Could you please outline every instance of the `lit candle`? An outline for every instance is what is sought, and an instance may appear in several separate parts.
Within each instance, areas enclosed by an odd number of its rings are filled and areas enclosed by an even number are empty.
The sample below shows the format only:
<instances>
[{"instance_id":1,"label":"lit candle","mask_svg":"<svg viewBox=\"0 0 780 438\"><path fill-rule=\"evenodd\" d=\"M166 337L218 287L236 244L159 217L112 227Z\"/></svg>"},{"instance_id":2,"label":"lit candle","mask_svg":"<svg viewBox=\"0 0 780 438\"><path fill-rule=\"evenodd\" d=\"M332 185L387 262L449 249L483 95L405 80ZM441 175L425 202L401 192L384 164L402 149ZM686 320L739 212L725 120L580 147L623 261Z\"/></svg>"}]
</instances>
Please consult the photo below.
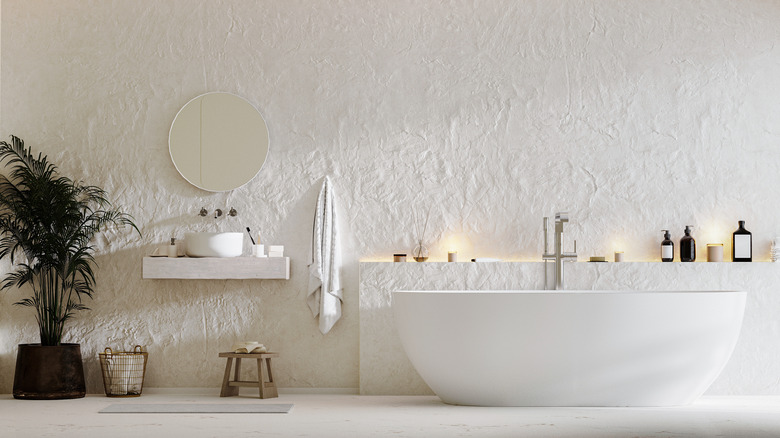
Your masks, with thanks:
<instances>
[{"instance_id":1,"label":"lit candle","mask_svg":"<svg viewBox=\"0 0 780 438\"><path fill-rule=\"evenodd\" d=\"M624 255L623 251L616 251L614 254L614 262L623 262L624 260Z\"/></svg>"},{"instance_id":2,"label":"lit candle","mask_svg":"<svg viewBox=\"0 0 780 438\"><path fill-rule=\"evenodd\" d=\"M448 262L457 262L457 251L451 251L449 252L448 253Z\"/></svg>"},{"instance_id":3,"label":"lit candle","mask_svg":"<svg viewBox=\"0 0 780 438\"><path fill-rule=\"evenodd\" d=\"M723 262L723 243L713 243L711 244L707 244L707 262Z\"/></svg>"}]
</instances>

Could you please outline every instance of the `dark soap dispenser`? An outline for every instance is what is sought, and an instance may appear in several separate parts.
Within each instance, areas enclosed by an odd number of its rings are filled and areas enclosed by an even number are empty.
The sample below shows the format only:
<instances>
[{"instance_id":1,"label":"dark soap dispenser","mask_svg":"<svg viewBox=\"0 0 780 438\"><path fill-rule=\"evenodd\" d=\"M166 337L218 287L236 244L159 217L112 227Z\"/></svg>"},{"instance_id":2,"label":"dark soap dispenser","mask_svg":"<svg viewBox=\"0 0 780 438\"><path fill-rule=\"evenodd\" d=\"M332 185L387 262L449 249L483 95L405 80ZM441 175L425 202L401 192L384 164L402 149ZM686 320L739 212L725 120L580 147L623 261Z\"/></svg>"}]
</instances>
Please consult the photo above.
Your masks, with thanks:
<instances>
[{"instance_id":1,"label":"dark soap dispenser","mask_svg":"<svg viewBox=\"0 0 780 438\"><path fill-rule=\"evenodd\" d=\"M680 242L680 258L682 262L694 262L696 258L696 254L695 241L691 234L691 229L694 227L687 225L685 229L685 234L682 238Z\"/></svg>"},{"instance_id":2,"label":"dark soap dispenser","mask_svg":"<svg viewBox=\"0 0 780 438\"><path fill-rule=\"evenodd\" d=\"M752 233L745 229L745 221L743 220L738 221L739 227L733 234L732 245L732 261L737 262L752 262Z\"/></svg>"},{"instance_id":3,"label":"dark soap dispenser","mask_svg":"<svg viewBox=\"0 0 780 438\"><path fill-rule=\"evenodd\" d=\"M661 244L661 258L662 262L672 262L674 257L674 243L670 238L670 234L669 230L662 230L664 233L664 239Z\"/></svg>"}]
</instances>

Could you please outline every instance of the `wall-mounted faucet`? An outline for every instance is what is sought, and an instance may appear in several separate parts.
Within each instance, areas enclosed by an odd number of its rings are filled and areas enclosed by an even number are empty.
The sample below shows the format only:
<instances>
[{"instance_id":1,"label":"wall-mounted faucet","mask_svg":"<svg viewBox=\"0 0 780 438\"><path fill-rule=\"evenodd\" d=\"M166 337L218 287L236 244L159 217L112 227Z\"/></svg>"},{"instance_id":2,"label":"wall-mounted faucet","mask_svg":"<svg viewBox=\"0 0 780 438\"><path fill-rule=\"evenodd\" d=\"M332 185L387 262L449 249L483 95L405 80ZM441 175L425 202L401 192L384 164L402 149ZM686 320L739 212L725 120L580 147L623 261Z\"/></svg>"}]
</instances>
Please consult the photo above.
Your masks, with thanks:
<instances>
[{"instance_id":1,"label":"wall-mounted faucet","mask_svg":"<svg viewBox=\"0 0 780 438\"><path fill-rule=\"evenodd\" d=\"M229 216L234 217L238 215L238 213L236 209L231 207L227 214ZM214 219L218 219L217 218L222 216L223 214L223 210L218 208L214 212ZM206 217L208 214L208 212L205 207L202 207L199 212L198 215L202 217Z\"/></svg>"},{"instance_id":2,"label":"wall-mounted faucet","mask_svg":"<svg viewBox=\"0 0 780 438\"><path fill-rule=\"evenodd\" d=\"M555 218L554 253L550 253L548 247L548 217L543 217L544 229L544 251L542 258L545 262L544 266L545 276L545 289L548 289L547 272L547 261L553 260L555 265L555 290L564 290L564 275L563 262L568 261L576 261L577 257L576 248L576 239L574 242L574 251L566 254L563 250L563 224L569 221L568 213L564 212L557 212Z\"/></svg>"}]
</instances>

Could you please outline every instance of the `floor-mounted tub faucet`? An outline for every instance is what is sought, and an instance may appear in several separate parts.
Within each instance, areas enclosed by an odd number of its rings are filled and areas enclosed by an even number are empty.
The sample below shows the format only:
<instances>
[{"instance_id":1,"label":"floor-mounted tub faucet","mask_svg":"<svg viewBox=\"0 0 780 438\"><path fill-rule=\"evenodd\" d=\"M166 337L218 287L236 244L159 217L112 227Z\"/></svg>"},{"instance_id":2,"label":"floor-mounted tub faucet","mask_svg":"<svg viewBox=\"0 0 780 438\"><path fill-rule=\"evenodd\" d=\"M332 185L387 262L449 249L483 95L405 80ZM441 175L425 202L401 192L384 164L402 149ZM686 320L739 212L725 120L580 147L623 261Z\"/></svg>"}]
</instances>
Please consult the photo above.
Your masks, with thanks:
<instances>
[{"instance_id":1,"label":"floor-mounted tub faucet","mask_svg":"<svg viewBox=\"0 0 780 438\"><path fill-rule=\"evenodd\" d=\"M548 290L548 284L547 261L553 260L555 267L555 290L564 290L564 273L563 262L568 261L576 261L577 257L576 248L576 239L574 242L574 251L566 254L563 250L563 233L564 223L568 222L568 213L564 212L557 212L555 218L554 253L550 253L548 249L548 217L543 217L544 229L544 251L542 258L545 262L544 266L545 276L545 282L544 287Z\"/></svg>"}]
</instances>

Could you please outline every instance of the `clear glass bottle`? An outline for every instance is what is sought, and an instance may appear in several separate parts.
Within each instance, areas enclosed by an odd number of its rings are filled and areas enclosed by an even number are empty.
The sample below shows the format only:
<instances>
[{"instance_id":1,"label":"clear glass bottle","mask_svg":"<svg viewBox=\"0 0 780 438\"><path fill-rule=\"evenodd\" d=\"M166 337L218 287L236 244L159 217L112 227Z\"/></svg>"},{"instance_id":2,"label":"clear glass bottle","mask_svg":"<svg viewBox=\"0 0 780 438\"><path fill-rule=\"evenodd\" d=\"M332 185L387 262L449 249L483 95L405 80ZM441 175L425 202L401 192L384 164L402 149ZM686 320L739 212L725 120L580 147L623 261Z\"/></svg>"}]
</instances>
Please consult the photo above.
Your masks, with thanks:
<instances>
[{"instance_id":1,"label":"clear glass bottle","mask_svg":"<svg viewBox=\"0 0 780 438\"><path fill-rule=\"evenodd\" d=\"M752 233L745 229L745 221L743 220L738 221L739 227L733 234L732 243L732 261L737 262L752 262Z\"/></svg>"},{"instance_id":2,"label":"clear glass bottle","mask_svg":"<svg viewBox=\"0 0 780 438\"><path fill-rule=\"evenodd\" d=\"M424 245L421 239L412 251L412 256L416 262L425 262L429 257L429 252L428 248Z\"/></svg>"}]
</instances>

